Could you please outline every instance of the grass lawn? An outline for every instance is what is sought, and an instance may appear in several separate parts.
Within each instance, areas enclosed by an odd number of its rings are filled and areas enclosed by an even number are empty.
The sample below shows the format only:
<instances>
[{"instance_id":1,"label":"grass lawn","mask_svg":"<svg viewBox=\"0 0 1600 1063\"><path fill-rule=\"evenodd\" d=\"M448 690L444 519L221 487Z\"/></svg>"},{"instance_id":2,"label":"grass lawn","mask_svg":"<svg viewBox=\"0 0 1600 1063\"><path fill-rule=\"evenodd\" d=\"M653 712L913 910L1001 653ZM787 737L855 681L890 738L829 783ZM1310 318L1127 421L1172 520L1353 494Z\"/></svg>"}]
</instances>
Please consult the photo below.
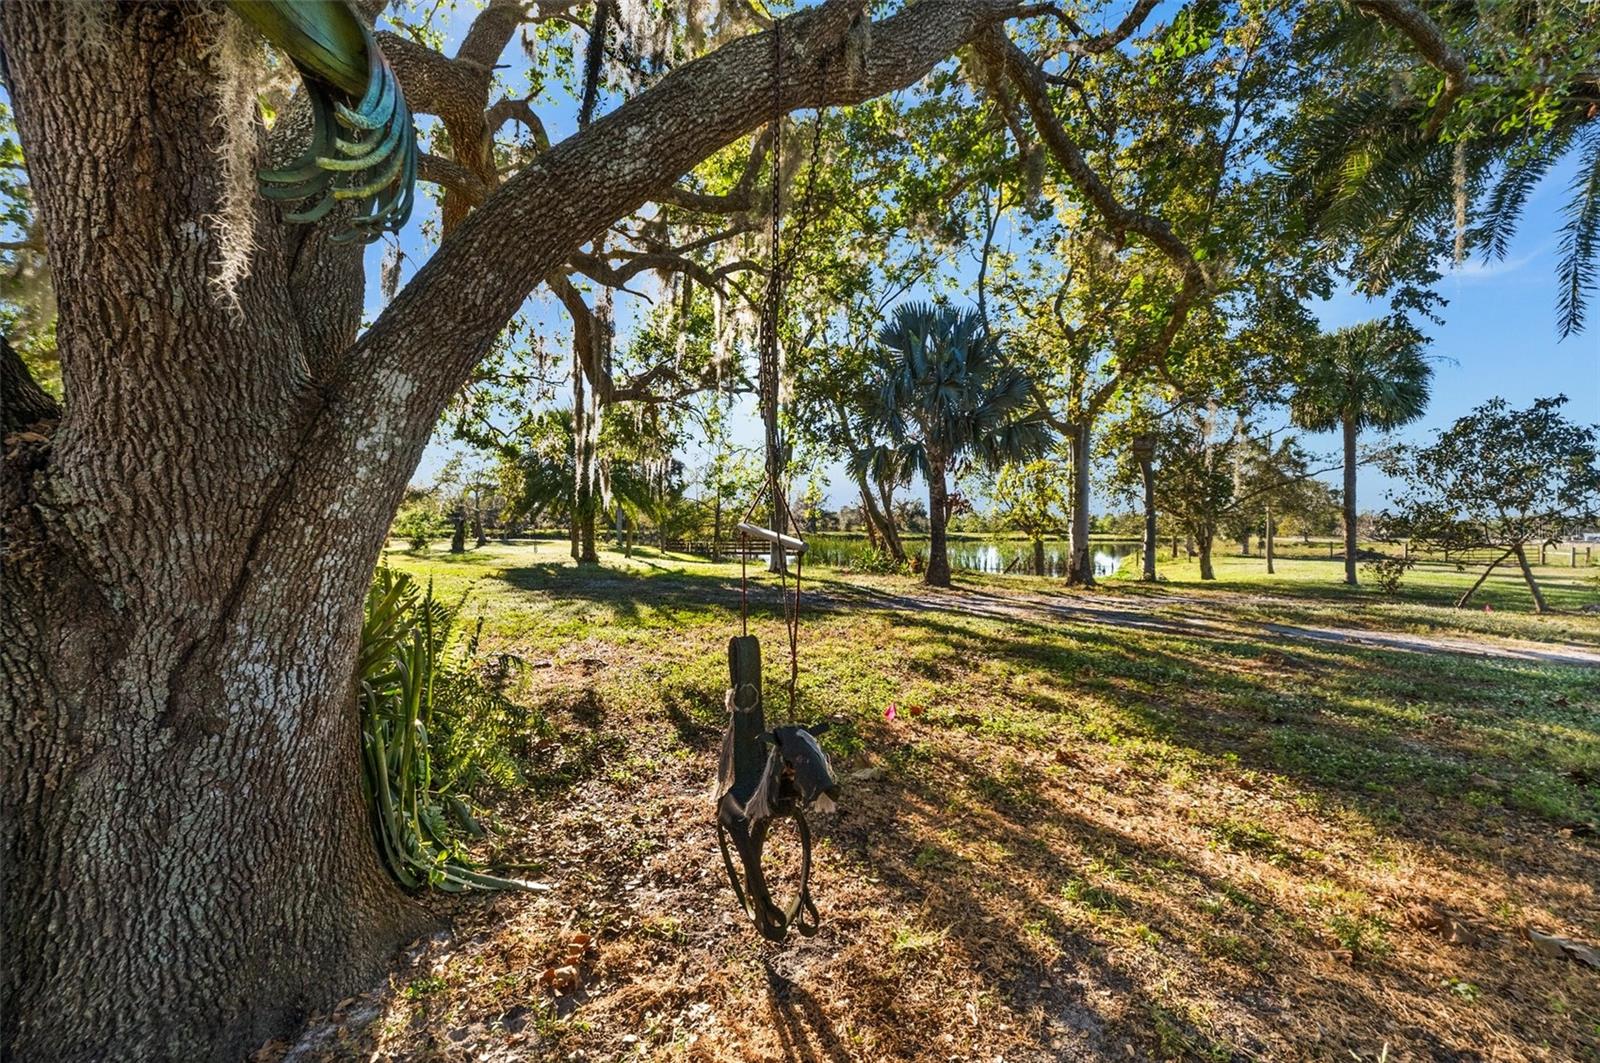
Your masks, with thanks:
<instances>
[{"instance_id":1,"label":"grass lawn","mask_svg":"<svg viewBox=\"0 0 1600 1063\"><path fill-rule=\"evenodd\" d=\"M487 862L549 883L547 893L478 897L447 909L454 931L411 952L385 989L328 1017L319 1051L331 1058L800 1060L1146 1058L1175 1059L1600 1059L1600 971L1535 950L1525 929L1600 943L1600 671L1259 637L1207 638L1084 620L913 607L920 585L910 579L817 573L821 603L803 618L798 716L838 721L825 741L846 784L841 813L814 817L821 933L773 947L743 922L719 865L708 792L724 715L725 642L738 628L738 567L643 552L580 571L559 542L388 558L483 619L482 652L512 655L515 694L530 722L518 748L526 784L492 796ZM1269 582L1258 559L1220 558L1220 581L1202 587L1191 566L1163 565L1169 581L1150 588L1118 581L1098 591L1136 610L1204 609L1220 619L1438 631L1600 644L1600 617L1531 617L1508 572L1485 592L1493 613L1442 609L1461 577L1442 566L1415 573L1398 601L1341 587L1336 563L1287 560ZM783 722L783 636L770 583L752 593L752 622L767 655L769 721ZM592 935L577 990L554 994L539 982L577 932ZM1600 597L1579 571L1547 569L1549 597L1565 611ZM968 593L1038 594L1042 580L957 580Z\"/></svg>"}]
</instances>

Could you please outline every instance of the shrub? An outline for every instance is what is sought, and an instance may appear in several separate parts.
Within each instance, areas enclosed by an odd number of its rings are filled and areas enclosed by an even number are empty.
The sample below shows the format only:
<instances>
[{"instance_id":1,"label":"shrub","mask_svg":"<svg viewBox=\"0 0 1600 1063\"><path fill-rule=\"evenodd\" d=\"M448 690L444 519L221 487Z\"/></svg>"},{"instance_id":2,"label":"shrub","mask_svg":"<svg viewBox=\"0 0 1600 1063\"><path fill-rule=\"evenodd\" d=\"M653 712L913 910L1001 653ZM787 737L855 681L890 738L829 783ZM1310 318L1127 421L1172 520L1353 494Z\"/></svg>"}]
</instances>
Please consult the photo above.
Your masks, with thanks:
<instances>
[{"instance_id":1,"label":"shrub","mask_svg":"<svg viewBox=\"0 0 1600 1063\"><path fill-rule=\"evenodd\" d=\"M391 535L406 542L409 550L416 552L424 551L431 540L447 534L445 527L432 507L425 505L411 505L402 509L391 526Z\"/></svg>"},{"instance_id":2,"label":"shrub","mask_svg":"<svg viewBox=\"0 0 1600 1063\"><path fill-rule=\"evenodd\" d=\"M1372 558L1363 567L1371 583L1379 589L1381 593L1390 596L1398 594L1403 577L1415 563L1411 558L1381 556Z\"/></svg>"},{"instance_id":3,"label":"shrub","mask_svg":"<svg viewBox=\"0 0 1600 1063\"><path fill-rule=\"evenodd\" d=\"M868 548L861 551L850 558L847 566L850 571L868 574L905 574L909 565L898 561L890 554L879 549Z\"/></svg>"}]
</instances>

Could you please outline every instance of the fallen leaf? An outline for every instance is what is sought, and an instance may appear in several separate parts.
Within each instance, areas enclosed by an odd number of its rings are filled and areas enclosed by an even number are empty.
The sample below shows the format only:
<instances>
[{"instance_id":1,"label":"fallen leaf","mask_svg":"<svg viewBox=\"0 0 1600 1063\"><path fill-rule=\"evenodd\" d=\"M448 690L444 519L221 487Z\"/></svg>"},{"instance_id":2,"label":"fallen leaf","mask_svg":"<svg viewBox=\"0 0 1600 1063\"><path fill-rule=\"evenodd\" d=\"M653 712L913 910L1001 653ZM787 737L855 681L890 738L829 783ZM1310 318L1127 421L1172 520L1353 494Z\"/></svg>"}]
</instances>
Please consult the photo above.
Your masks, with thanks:
<instances>
[{"instance_id":1,"label":"fallen leaf","mask_svg":"<svg viewBox=\"0 0 1600 1063\"><path fill-rule=\"evenodd\" d=\"M870 782L884 778L886 771L882 766L870 766L851 773L846 779L851 782Z\"/></svg>"},{"instance_id":2,"label":"fallen leaf","mask_svg":"<svg viewBox=\"0 0 1600 1063\"><path fill-rule=\"evenodd\" d=\"M1528 939L1541 954L1553 958L1570 958L1596 969L1600 969L1600 950L1576 941L1555 935L1545 934L1527 927L1526 932Z\"/></svg>"},{"instance_id":3,"label":"fallen leaf","mask_svg":"<svg viewBox=\"0 0 1600 1063\"><path fill-rule=\"evenodd\" d=\"M547 968L540 976L540 982L548 987L558 994L577 985L579 974L578 969L574 966L565 965L557 967Z\"/></svg>"},{"instance_id":4,"label":"fallen leaf","mask_svg":"<svg viewBox=\"0 0 1600 1063\"><path fill-rule=\"evenodd\" d=\"M883 716L886 721L895 721L897 714L897 707L896 703L891 702L884 711Z\"/></svg>"},{"instance_id":5,"label":"fallen leaf","mask_svg":"<svg viewBox=\"0 0 1600 1063\"><path fill-rule=\"evenodd\" d=\"M925 710L923 706L919 705L912 705L907 707L911 717L918 717L922 715Z\"/></svg>"}]
</instances>

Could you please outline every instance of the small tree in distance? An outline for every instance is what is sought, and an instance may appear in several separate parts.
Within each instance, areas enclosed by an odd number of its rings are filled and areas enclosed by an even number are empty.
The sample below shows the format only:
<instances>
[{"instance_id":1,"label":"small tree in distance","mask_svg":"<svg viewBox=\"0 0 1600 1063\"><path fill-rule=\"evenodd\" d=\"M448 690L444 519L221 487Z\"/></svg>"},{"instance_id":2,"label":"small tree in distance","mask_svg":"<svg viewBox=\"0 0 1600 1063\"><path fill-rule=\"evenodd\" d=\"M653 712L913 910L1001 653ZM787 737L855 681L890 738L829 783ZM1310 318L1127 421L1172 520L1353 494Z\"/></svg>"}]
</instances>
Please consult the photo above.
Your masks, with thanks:
<instances>
[{"instance_id":1,"label":"small tree in distance","mask_svg":"<svg viewBox=\"0 0 1600 1063\"><path fill-rule=\"evenodd\" d=\"M1355 586L1358 537L1356 495L1357 439L1364 429L1392 430L1418 419L1427 407L1432 372L1422 351L1426 340L1412 328L1383 321L1371 321L1339 329L1311 345L1308 356L1295 368L1295 392L1290 404L1294 422L1312 431L1340 430L1344 449L1344 480L1343 495L1346 583Z\"/></svg>"},{"instance_id":2,"label":"small tree in distance","mask_svg":"<svg viewBox=\"0 0 1600 1063\"><path fill-rule=\"evenodd\" d=\"M1001 469L990 492L995 526L1020 532L1028 536L1032 549L1034 576L1046 576L1044 537L1065 522L1069 501L1063 486L1059 462L1045 459L1023 463L1008 464Z\"/></svg>"},{"instance_id":3,"label":"small tree in distance","mask_svg":"<svg viewBox=\"0 0 1600 1063\"><path fill-rule=\"evenodd\" d=\"M1410 452L1390 462L1389 473L1405 481L1404 491L1390 494L1395 508L1382 514L1384 532L1450 551L1490 545L1501 551L1455 604L1463 608L1497 565L1514 555L1539 614L1547 608L1527 557L1527 547L1553 543L1596 521L1600 508L1600 453L1597 449L1597 428L1569 421L1559 412L1568 400L1562 395L1537 400L1526 410L1514 410L1500 397L1481 405L1440 433L1433 445Z\"/></svg>"}]
</instances>

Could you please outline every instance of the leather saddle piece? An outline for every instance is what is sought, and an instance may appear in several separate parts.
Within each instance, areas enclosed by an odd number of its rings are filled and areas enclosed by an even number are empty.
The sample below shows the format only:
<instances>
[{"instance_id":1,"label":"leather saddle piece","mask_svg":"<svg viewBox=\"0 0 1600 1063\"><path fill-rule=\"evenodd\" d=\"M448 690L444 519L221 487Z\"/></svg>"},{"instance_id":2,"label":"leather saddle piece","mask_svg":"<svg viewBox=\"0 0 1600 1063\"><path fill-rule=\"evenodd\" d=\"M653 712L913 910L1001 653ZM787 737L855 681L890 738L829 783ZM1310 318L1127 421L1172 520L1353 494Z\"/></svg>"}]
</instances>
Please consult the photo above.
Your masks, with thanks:
<instances>
[{"instance_id":1,"label":"leather saddle piece","mask_svg":"<svg viewBox=\"0 0 1600 1063\"><path fill-rule=\"evenodd\" d=\"M754 636L740 636L729 640L730 685L725 699L729 714L719 760L717 795L718 840L731 886L760 933L772 941L783 941L791 927L804 936L816 933L818 914L810 895L811 839L804 809L832 810L839 789L829 761L816 736L827 730L827 723L812 726L788 725L766 730L761 698L759 644ZM802 850L798 890L789 905L779 906L773 899L761 867L762 852L769 829L780 818L794 819ZM729 843L741 865L736 869Z\"/></svg>"}]
</instances>

